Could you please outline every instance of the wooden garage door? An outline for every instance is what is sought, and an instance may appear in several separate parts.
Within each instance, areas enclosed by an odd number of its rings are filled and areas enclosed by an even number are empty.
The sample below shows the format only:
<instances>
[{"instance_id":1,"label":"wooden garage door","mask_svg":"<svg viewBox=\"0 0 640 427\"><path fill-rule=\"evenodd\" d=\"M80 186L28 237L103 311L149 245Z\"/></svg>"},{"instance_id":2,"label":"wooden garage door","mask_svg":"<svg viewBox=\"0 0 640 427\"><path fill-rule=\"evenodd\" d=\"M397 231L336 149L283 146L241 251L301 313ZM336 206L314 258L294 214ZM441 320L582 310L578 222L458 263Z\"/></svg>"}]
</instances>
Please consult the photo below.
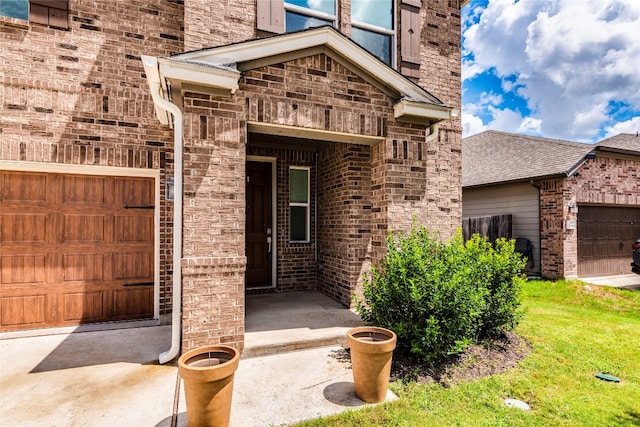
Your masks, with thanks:
<instances>
[{"instance_id":1,"label":"wooden garage door","mask_svg":"<svg viewBox=\"0 0 640 427\"><path fill-rule=\"evenodd\" d=\"M624 207L611 207L579 206L578 215L578 276L583 277L589 277L630 273L631 246L635 239L640 237L640 208Z\"/></svg>"},{"instance_id":2,"label":"wooden garage door","mask_svg":"<svg viewBox=\"0 0 640 427\"><path fill-rule=\"evenodd\" d=\"M154 285L154 246L153 242L154 180L149 178L94 176L0 171L0 330L4 331L117 320L148 318L153 317Z\"/></svg>"}]
</instances>

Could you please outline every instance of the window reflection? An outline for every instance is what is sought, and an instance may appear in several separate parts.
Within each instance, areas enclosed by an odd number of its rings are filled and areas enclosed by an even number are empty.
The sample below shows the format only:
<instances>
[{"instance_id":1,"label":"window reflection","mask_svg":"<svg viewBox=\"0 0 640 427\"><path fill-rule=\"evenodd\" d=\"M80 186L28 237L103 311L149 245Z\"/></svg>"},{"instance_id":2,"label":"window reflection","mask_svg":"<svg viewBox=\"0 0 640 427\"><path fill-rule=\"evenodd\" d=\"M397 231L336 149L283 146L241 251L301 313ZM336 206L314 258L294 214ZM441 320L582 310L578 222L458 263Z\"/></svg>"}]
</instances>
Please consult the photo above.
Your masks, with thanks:
<instances>
[{"instance_id":1,"label":"window reflection","mask_svg":"<svg viewBox=\"0 0 640 427\"><path fill-rule=\"evenodd\" d=\"M336 14L336 0L285 0L285 4L288 4L313 10L325 13L332 15Z\"/></svg>"},{"instance_id":2,"label":"window reflection","mask_svg":"<svg viewBox=\"0 0 640 427\"><path fill-rule=\"evenodd\" d=\"M351 5L352 21L373 25L388 29L393 29L393 6L391 0L351 0Z\"/></svg>"},{"instance_id":3,"label":"window reflection","mask_svg":"<svg viewBox=\"0 0 640 427\"><path fill-rule=\"evenodd\" d=\"M333 25L333 22L292 12L287 11L285 20L286 24L286 31L288 32L300 30L308 28L321 26L326 25Z\"/></svg>"},{"instance_id":4,"label":"window reflection","mask_svg":"<svg viewBox=\"0 0 640 427\"><path fill-rule=\"evenodd\" d=\"M28 0L0 0L0 16L5 16L24 20L28 20Z\"/></svg>"},{"instance_id":5,"label":"window reflection","mask_svg":"<svg viewBox=\"0 0 640 427\"><path fill-rule=\"evenodd\" d=\"M351 38L357 43L390 66L392 61L391 52L391 43L392 35L382 34L353 27L352 30L352 34Z\"/></svg>"}]
</instances>

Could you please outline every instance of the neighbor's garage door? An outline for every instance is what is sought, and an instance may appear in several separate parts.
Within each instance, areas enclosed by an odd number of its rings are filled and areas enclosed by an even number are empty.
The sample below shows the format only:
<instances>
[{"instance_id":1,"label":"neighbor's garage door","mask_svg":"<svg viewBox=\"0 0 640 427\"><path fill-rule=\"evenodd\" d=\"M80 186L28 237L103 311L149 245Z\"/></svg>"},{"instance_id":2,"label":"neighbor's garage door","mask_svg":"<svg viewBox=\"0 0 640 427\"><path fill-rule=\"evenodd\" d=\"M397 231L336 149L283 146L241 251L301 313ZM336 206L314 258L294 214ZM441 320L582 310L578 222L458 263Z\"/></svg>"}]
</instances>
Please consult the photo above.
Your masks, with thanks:
<instances>
[{"instance_id":1,"label":"neighbor's garage door","mask_svg":"<svg viewBox=\"0 0 640 427\"><path fill-rule=\"evenodd\" d=\"M631 251L631 246L635 239L640 237L640 208L622 207L611 207L579 206L578 215L578 276L583 277L589 277L630 273Z\"/></svg>"},{"instance_id":2,"label":"neighbor's garage door","mask_svg":"<svg viewBox=\"0 0 640 427\"><path fill-rule=\"evenodd\" d=\"M119 177L0 171L0 330L4 331L117 320L148 318L153 316L154 246L153 242L154 180L149 178Z\"/></svg>"}]
</instances>

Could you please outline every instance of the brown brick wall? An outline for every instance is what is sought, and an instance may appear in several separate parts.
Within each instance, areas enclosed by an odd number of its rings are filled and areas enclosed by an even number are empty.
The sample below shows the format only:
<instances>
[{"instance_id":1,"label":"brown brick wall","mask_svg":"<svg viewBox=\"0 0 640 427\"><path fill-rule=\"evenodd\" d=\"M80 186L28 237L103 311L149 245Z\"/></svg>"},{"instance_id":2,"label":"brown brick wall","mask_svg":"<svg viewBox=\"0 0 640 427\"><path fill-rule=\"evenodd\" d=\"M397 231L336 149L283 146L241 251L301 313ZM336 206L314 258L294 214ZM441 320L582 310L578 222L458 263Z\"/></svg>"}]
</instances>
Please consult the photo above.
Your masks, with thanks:
<instances>
[{"instance_id":1,"label":"brown brick wall","mask_svg":"<svg viewBox=\"0 0 640 427\"><path fill-rule=\"evenodd\" d=\"M244 273L246 262L244 251L245 209L245 157L246 136L243 105L237 102L238 98L228 99L187 92L184 97L184 168L183 247L183 306L182 339L183 351L198 346L221 343L232 344L242 349L244 343Z\"/></svg>"},{"instance_id":2,"label":"brown brick wall","mask_svg":"<svg viewBox=\"0 0 640 427\"><path fill-rule=\"evenodd\" d=\"M321 151L319 158L320 167L319 190L319 256L318 289L346 306L350 306L363 269L367 269L370 257L369 246L371 239L372 225L371 147L361 145L343 144L333 144Z\"/></svg>"},{"instance_id":3,"label":"brown brick wall","mask_svg":"<svg viewBox=\"0 0 640 427\"><path fill-rule=\"evenodd\" d=\"M184 51L190 51L210 47L219 46L256 38L256 0L184 0Z\"/></svg>"},{"instance_id":4,"label":"brown brick wall","mask_svg":"<svg viewBox=\"0 0 640 427\"><path fill-rule=\"evenodd\" d=\"M566 230L566 220L578 220L580 205L601 205L640 206L640 188L637 184L640 167L640 162L636 158L599 154L596 158L585 162L578 171L578 175L570 178L541 182L540 203L542 276L551 278L576 277L578 272L577 230ZM578 204L578 214L572 212L568 207L573 204Z\"/></svg>"},{"instance_id":5,"label":"brown brick wall","mask_svg":"<svg viewBox=\"0 0 640 427\"><path fill-rule=\"evenodd\" d=\"M565 230L565 222L568 211L568 207L565 202L570 198L569 190L566 188L564 179L557 179L545 181L540 183L540 223L541 267L541 273L543 277L554 278L558 278L565 277L565 241L567 233L572 233L572 230Z\"/></svg>"},{"instance_id":6,"label":"brown brick wall","mask_svg":"<svg viewBox=\"0 0 640 427\"><path fill-rule=\"evenodd\" d=\"M173 133L171 129L160 125L155 116L140 58L140 53L163 56L182 51L182 4L163 0L115 2L109 1L84 2L69 0L69 30L63 30L0 16L0 94L0 159L43 163L112 166L161 170L162 188L173 167ZM164 191L161 191L161 233L160 314L171 312L171 260L172 206L164 202Z\"/></svg>"}]
</instances>

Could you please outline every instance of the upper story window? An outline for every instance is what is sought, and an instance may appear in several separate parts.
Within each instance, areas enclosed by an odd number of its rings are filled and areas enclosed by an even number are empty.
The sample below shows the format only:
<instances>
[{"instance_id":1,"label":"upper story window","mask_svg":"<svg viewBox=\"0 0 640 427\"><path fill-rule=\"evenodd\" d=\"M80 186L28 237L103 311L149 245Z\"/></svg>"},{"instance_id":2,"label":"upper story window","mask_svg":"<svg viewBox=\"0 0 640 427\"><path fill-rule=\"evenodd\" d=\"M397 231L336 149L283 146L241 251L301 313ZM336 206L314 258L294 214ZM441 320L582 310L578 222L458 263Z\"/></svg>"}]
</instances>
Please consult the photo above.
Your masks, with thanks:
<instances>
[{"instance_id":1,"label":"upper story window","mask_svg":"<svg viewBox=\"0 0 640 427\"><path fill-rule=\"evenodd\" d=\"M284 4L285 8L285 31L288 32L326 25L336 26L337 17L336 12L337 8L336 4L336 0L285 0Z\"/></svg>"},{"instance_id":2,"label":"upper story window","mask_svg":"<svg viewBox=\"0 0 640 427\"><path fill-rule=\"evenodd\" d=\"M45 25L58 28L68 28L68 0L0 0L0 16L5 16Z\"/></svg>"},{"instance_id":3,"label":"upper story window","mask_svg":"<svg viewBox=\"0 0 640 427\"><path fill-rule=\"evenodd\" d=\"M29 3L28 0L0 0L0 16L4 16L24 20L28 20Z\"/></svg>"},{"instance_id":4,"label":"upper story window","mask_svg":"<svg viewBox=\"0 0 640 427\"><path fill-rule=\"evenodd\" d=\"M387 64L398 69L407 76L418 78L421 61L420 49L421 45L421 20L420 13L423 0L350 0L351 39ZM273 33L280 33L294 31L317 26L330 25L339 28L338 16L339 12L339 0L257 0L257 29Z\"/></svg>"},{"instance_id":5,"label":"upper story window","mask_svg":"<svg viewBox=\"0 0 640 427\"><path fill-rule=\"evenodd\" d=\"M351 0L351 19L352 25L351 34L351 38L374 55L390 66L394 63L395 42L394 15L393 0Z\"/></svg>"}]
</instances>

